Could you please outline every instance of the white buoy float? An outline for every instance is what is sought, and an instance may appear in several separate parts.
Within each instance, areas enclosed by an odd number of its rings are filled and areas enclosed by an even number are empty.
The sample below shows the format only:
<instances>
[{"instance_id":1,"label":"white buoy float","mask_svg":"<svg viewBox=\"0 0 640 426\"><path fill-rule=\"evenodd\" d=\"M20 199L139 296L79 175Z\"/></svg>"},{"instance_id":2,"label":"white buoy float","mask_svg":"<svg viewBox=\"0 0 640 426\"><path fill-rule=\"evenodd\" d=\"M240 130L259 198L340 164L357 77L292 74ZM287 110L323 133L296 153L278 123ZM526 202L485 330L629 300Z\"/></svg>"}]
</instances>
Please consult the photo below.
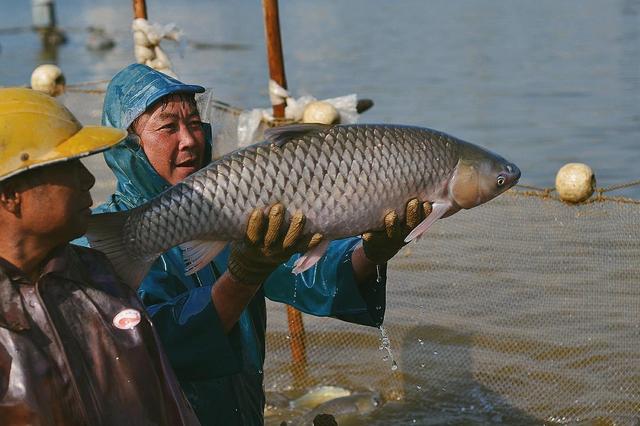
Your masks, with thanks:
<instances>
[{"instance_id":1,"label":"white buoy float","mask_svg":"<svg viewBox=\"0 0 640 426\"><path fill-rule=\"evenodd\" d=\"M596 184L595 176L592 170L588 165L581 163L569 163L561 167L557 173L555 182L556 190L563 201L571 203L579 203L589 198L594 192Z\"/></svg>"},{"instance_id":2,"label":"white buoy float","mask_svg":"<svg viewBox=\"0 0 640 426\"><path fill-rule=\"evenodd\" d=\"M310 123L334 124L339 122L340 116L336 108L330 103L322 101L313 101L306 106L303 113L303 123Z\"/></svg>"},{"instance_id":3,"label":"white buoy float","mask_svg":"<svg viewBox=\"0 0 640 426\"><path fill-rule=\"evenodd\" d=\"M64 93L65 89L66 81L61 69L57 66L52 64L44 64L35 68L31 76L31 88L55 97Z\"/></svg>"}]
</instances>

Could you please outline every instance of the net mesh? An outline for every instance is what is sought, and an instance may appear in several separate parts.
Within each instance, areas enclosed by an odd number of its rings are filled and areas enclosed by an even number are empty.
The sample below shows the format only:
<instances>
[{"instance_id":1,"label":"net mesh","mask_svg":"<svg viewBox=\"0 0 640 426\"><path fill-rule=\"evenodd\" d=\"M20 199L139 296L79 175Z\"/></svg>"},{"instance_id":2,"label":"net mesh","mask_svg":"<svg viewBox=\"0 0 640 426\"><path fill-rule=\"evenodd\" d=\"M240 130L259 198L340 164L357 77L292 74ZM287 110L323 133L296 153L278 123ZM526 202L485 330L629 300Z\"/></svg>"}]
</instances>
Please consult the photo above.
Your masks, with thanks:
<instances>
[{"instance_id":1,"label":"net mesh","mask_svg":"<svg viewBox=\"0 0 640 426\"><path fill-rule=\"evenodd\" d=\"M265 389L296 393L317 385L336 385L351 389L375 389L397 405L378 414L378 424L400 424L417 420L417 424L443 424L457 418L460 422L525 424L585 422L599 424L640 424L640 268L640 200L597 196L587 204L569 205L556 199L550 191L525 191L521 189L505 194L487 204L437 222L421 241L406 246L389 264L384 330L345 323L337 320L304 315L306 364L293 362L287 314L283 306L268 301L267 356L265 368ZM210 97L200 106L204 119L212 122L218 156L235 148L238 110ZM99 123L103 86L94 89L83 87L66 95L65 102L84 124ZM99 155L85 160L98 179L93 192L94 200L103 200L113 191L113 178Z\"/></svg>"},{"instance_id":2,"label":"net mesh","mask_svg":"<svg viewBox=\"0 0 640 426\"><path fill-rule=\"evenodd\" d=\"M308 364L303 373L292 368L288 345L287 318L275 303L269 306L266 384L281 388L327 384L383 390L387 399L422 400L427 404L448 401L459 411L465 405L455 406L456 398L481 410L483 401L488 411L524 419L561 423L590 420L634 425L640 413L640 292L636 285L640 281L639 204L631 200L624 201L605 198L593 203L571 206L544 195L511 191L488 204L437 222L421 241L407 246L389 263L388 296L384 328L390 340L393 361L382 347L382 331L304 315ZM397 370L392 370L392 362L397 362Z\"/></svg>"}]
</instances>

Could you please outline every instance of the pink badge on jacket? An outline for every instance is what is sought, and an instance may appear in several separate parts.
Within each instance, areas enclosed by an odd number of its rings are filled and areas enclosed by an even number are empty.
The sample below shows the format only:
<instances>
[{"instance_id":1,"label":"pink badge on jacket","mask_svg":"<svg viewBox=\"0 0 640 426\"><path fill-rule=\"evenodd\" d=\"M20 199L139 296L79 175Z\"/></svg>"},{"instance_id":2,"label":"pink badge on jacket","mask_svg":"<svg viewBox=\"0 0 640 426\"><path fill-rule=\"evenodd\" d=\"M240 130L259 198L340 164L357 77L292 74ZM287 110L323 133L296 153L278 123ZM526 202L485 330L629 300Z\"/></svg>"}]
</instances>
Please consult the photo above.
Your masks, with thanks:
<instances>
[{"instance_id":1,"label":"pink badge on jacket","mask_svg":"<svg viewBox=\"0 0 640 426\"><path fill-rule=\"evenodd\" d=\"M134 328L141 320L141 316L140 312L134 309L125 309L116 314L113 320L113 325L117 328L123 330L128 330Z\"/></svg>"}]
</instances>

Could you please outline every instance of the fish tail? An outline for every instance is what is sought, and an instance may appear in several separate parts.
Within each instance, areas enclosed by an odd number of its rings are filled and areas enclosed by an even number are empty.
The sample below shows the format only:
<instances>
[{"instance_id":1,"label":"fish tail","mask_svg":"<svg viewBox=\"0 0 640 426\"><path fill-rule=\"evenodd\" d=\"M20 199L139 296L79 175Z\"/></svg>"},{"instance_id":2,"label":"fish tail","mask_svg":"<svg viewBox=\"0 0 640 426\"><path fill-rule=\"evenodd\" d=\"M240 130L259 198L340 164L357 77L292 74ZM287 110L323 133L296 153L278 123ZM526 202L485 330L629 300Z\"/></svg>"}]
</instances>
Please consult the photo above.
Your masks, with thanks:
<instances>
[{"instance_id":1,"label":"fish tail","mask_svg":"<svg viewBox=\"0 0 640 426\"><path fill-rule=\"evenodd\" d=\"M148 272L155 258L146 259L139 256L132 252L126 243L126 235L124 227L132 211L124 211L120 212L95 214L90 217L86 236L91 247L104 253L111 262L118 277L134 290L138 288L143 279Z\"/></svg>"}]
</instances>

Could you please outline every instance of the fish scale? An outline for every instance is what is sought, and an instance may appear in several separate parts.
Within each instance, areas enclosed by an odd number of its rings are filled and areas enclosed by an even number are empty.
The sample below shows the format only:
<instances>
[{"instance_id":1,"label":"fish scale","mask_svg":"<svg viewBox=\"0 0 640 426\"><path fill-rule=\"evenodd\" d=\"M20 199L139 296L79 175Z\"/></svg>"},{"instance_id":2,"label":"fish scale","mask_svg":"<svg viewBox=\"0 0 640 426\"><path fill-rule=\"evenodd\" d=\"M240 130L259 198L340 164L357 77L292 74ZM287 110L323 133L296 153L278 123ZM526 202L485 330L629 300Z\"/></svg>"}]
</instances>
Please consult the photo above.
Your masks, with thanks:
<instances>
[{"instance_id":1,"label":"fish scale","mask_svg":"<svg viewBox=\"0 0 640 426\"><path fill-rule=\"evenodd\" d=\"M308 233L321 232L330 237L343 237L347 226L362 230L379 226L381 217L391 209L400 209L409 197L428 194L418 189L421 185L425 188L433 187L437 176L444 178L453 171L456 161L455 149L445 150L446 141L454 142L435 133L421 129L397 128L386 126L366 126L351 128L347 126L309 138L293 139L281 147L268 142L254 148L233 153L195 174L160 196L160 200L138 216L137 220L143 223L159 223L164 231L160 236L147 227L147 235L138 235L140 252L155 253L168 245L174 246L187 240L199 239L205 236L215 236L223 241L242 238L248 214L256 207L267 207L279 201L286 206L289 215L300 209L308 219L304 230ZM303 176L302 165L308 172L306 180ZM179 218L173 227L170 218ZM215 192L202 190L215 186ZM427 162L422 167L416 160ZM360 167L350 167L355 161ZM168 198L170 206L164 205ZM441 160L433 161L437 155ZM351 190L345 189L351 183Z\"/></svg>"},{"instance_id":2,"label":"fish scale","mask_svg":"<svg viewBox=\"0 0 640 426\"><path fill-rule=\"evenodd\" d=\"M190 176L147 203L128 212L119 237L93 237L99 249L102 240L109 241L101 246L110 258L118 257L113 253L125 251L127 259L139 259L148 262L170 248L186 242L224 242L243 238L248 217L255 208L267 210L276 203L283 203L288 218L299 210L305 215L304 235L320 233L328 240L359 234L368 230L382 228L385 214L394 211L402 218L407 200L415 197L433 202L434 214L419 232L424 232L438 217L488 201L514 184L521 174L516 166L481 148L440 132L426 128L390 125L347 125L341 126L299 125L273 130L265 142L230 153ZM498 174L508 177L507 184L502 187L495 187ZM197 256L208 251L197 244ZM88 236L91 240L94 226L90 225Z\"/></svg>"}]
</instances>

